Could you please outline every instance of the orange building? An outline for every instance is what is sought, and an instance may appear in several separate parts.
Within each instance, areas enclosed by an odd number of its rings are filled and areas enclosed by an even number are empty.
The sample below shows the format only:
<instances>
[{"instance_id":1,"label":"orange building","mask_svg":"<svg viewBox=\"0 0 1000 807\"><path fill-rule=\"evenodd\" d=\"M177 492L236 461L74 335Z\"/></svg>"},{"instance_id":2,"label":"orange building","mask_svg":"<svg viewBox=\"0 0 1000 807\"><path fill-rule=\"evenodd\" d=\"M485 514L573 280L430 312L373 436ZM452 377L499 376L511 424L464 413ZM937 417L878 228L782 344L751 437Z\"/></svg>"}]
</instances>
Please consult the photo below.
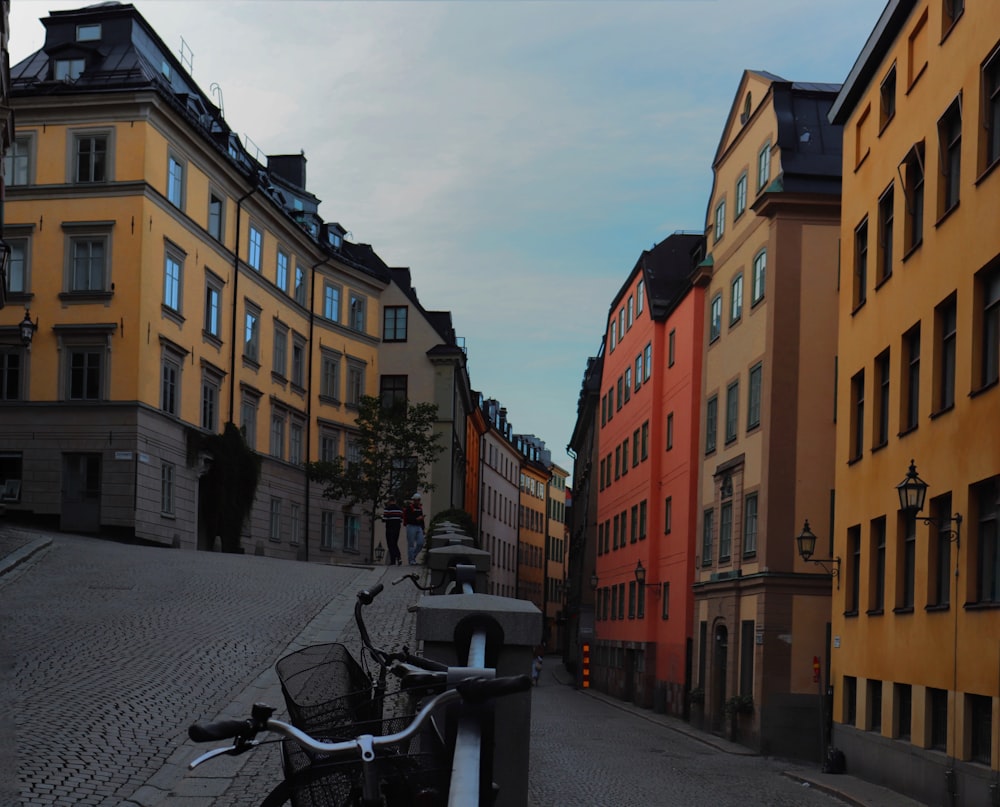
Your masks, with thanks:
<instances>
[{"instance_id":1,"label":"orange building","mask_svg":"<svg viewBox=\"0 0 1000 807\"><path fill-rule=\"evenodd\" d=\"M695 512L691 506L696 494L703 291L691 283L692 270L700 257L701 235L677 233L643 253L612 303L606 332L598 441L597 486L596 635L593 678L596 688L646 706L683 714L690 681L691 590Z\"/></svg>"},{"instance_id":2,"label":"orange building","mask_svg":"<svg viewBox=\"0 0 1000 807\"><path fill-rule=\"evenodd\" d=\"M819 686L813 679L813 659L825 667L831 584L829 575L797 558L794 538L806 517L818 526L827 523L833 486L834 410L841 131L825 119L839 85L793 83L768 73L745 71L730 110L713 165L714 180L706 221L708 259L704 262L705 302L702 423L697 555L694 589L698 686L707 726L728 732L765 753L820 757Z\"/></svg>"},{"instance_id":3,"label":"orange building","mask_svg":"<svg viewBox=\"0 0 1000 807\"><path fill-rule=\"evenodd\" d=\"M891 0L879 18L832 109L831 119L844 127L838 406L836 456L835 552L842 559L841 586L834 592L832 670L834 693L833 743L845 753L849 770L931 804L994 805L1000 767L1000 609L1000 236L996 223L1000 197L1000 4L933 0ZM901 508L897 485L918 482L926 478L926 506L921 512ZM912 460L919 477L907 475Z\"/></svg>"}]
</instances>

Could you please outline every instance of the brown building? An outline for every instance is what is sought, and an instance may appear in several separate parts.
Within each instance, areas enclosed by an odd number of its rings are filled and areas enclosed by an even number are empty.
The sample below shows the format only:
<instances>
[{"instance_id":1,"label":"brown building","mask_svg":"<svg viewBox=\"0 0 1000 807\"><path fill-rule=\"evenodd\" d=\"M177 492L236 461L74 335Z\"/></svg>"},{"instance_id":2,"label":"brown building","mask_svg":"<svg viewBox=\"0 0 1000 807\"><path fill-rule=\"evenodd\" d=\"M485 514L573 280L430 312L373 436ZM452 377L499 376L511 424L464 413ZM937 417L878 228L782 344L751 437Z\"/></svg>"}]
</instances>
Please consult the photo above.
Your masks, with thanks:
<instances>
[{"instance_id":1,"label":"brown building","mask_svg":"<svg viewBox=\"0 0 1000 807\"><path fill-rule=\"evenodd\" d=\"M813 679L813 658L827 666L831 576L797 557L794 538L807 518L829 537L832 505L836 356L841 130L826 119L838 85L793 83L766 72L744 72L716 152L706 227L704 360L700 490L694 590L696 677L706 725L729 732L765 753L819 758L818 684Z\"/></svg>"}]
</instances>

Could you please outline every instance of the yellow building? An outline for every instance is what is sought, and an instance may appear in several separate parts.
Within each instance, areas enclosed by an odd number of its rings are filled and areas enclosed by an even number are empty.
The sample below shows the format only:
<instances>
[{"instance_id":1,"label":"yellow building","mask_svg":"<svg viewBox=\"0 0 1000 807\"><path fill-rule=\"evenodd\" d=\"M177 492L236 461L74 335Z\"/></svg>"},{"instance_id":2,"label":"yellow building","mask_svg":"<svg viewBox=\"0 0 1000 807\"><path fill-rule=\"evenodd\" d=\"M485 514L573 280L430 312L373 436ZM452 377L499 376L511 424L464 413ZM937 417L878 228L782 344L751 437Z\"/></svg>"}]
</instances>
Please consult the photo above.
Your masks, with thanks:
<instances>
[{"instance_id":1,"label":"yellow building","mask_svg":"<svg viewBox=\"0 0 1000 807\"><path fill-rule=\"evenodd\" d=\"M565 646L564 624L565 594L568 561L567 552L568 533L566 519L566 483L569 473L557 465L548 463L549 475L546 493L546 522L544 616L545 634L548 652L562 652Z\"/></svg>"},{"instance_id":2,"label":"yellow building","mask_svg":"<svg viewBox=\"0 0 1000 807\"><path fill-rule=\"evenodd\" d=\"M791 82L766 72L747 71L743 74L713 162L714 181L706 221L707 255L697 284L705 286L702 424L698 531L695 543L694 597L695 681L708 727L734 733L740 740L766 753L816 758L820 757L819 685L814 679L814 661L825 669L831 577L796 555L794 538L806 517L821 524L828 518L833 483L835 350L841 132L825 119L840 85Z\"/></svg>"},{"instance_id":3,"label":"yellow building","mask_svg":"<svg viewBox=\"0 0 1000 807\"><path fill-rule=\"evenodd\" d=\"M837 411L835 550L842 560L840 585L834 595L832 673L834 690L833 743L845 752L848 770L934 804L993 805L1000 762L1000 610L1000 417L1000 230L996 225L1000 199L1000 4L937 0L892 0L885 8L830 113L844 128ZM902 509L896 486L907 480L912 460L927 485L927 505L920 513Z\"/></svg>"},{"instance_id":4,"label":"yellow building","mask_svg":"<svg viewBox=\"0 0 1000 807\"><path fill-rule=\"evenodd\" d=\"M269 157L264 165L244 148L214 105L133 6L113 4L53 13L45 19L46 45L11 70L17 129L7 166L6 240L12 246L10 300L0 317L0 352L4 373L0 469L7 509L49 518L68 531L121 533L170 546L209 548L218 543L205 529L205 515L214 504L198 494L208 458L200 452L201 439L233 421L264 460L253 515L244 527L243 550L268 555L314 559L367 553L360 514L322 498L305 478L304 462L350 451L354 403L378 389L379 294L389 280L386 268L370 248L343 241L344 228L318 218L318 199L306 189L304 155ZM21 345L16 329L26 306L37 325L30 348Z\"/></svg>"}]
</instances>

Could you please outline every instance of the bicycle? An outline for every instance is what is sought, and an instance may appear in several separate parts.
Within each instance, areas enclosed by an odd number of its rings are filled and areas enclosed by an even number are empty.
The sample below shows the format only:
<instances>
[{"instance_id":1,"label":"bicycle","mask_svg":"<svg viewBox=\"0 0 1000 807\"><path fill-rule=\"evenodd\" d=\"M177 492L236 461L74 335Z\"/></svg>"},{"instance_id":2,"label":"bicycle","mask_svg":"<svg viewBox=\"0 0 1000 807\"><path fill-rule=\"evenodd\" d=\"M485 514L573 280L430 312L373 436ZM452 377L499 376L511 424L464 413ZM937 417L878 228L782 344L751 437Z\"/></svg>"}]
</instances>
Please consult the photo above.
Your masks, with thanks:
<instances>
[{"instance_id":1,"label":"bicycle","mask_svg":"<svg viewBox=\"0 0 1000 807\"><path fill-rule=\"evenodd\" d=\"M361 613L384 588L380 585L358 592L354 615L362 641L362 660L368 655L380 666L377 676L369 675L342 644L314 645L283 657L276 665L291 723L273 719L274 707L256 703L249 719L192 724L188 736L197 743L231 738L234 744L204 753L188 766L192 768L220 755L240 755L262 744L255 736L266 731L281 736L284 778L265 799L261 807L276 807L290 800L295 807L338 807L342 805L454 805L491 804L497 789L492 780L492 729L489 700L530 688L528 676L493 678L494 670L485 667L487 643L493 633L488 624L466 625L462 633L468 635L467 667L450 667L408 651L390 652L373 646ZM387 686L388 671L401 678L400 689L390 692ZM395 580L394 585L408 578L420 589L415 574Z\"/></svg>"}]
</instances>

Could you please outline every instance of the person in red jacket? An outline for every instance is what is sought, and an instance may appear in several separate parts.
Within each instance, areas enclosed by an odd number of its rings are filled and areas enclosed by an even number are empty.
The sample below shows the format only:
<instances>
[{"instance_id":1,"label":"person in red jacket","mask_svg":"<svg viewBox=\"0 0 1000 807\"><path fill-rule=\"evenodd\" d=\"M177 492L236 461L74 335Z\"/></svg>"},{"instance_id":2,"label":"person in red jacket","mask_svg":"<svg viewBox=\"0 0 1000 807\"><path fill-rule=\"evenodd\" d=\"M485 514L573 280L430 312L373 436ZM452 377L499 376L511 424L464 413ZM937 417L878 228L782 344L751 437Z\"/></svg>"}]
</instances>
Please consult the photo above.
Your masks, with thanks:
<instances>
[{"instance_id":1,"label":"person in red jacket","mask_svg":"<svg viewBox=\"0 0 1000 807\"><path fill-rule=\"evenodd\" d=\"M408 500L403 513L403 522L406 526L408 561L411 566L416 564L416 558L423 547L424 539L424 518L420 493L415 493L412 499Z\"/></svg>"}]
</instances>

